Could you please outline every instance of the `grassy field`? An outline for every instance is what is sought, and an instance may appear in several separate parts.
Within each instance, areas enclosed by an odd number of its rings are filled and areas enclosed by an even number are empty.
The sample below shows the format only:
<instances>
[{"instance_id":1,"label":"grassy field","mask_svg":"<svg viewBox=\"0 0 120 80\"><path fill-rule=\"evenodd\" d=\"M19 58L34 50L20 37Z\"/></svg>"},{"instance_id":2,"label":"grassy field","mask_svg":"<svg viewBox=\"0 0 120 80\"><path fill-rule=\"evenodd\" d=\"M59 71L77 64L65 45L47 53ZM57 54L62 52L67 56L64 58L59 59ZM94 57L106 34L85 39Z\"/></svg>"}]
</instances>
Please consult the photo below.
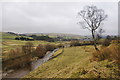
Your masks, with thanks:
<instances>
[{"instance_id":1,"label":"grassy field","mask_svg":"<svg viewBox=\"0 0 120 80\"><path fill-rule=\"evenodd\" d=\"M114 64L111 62L109 62L106 60L98 62L92 61L94 62L90 62L90 60L92 56L91 52L93 51L91 50L94 50L92 46L87 46L85 50L84 48L86 47L82 46L84 47L75 47L65 48L63 53L59 56L45 63L32 72L26 75L24 78L101 78L99 77L104 78L117 78L120 76L116 75L116 71L118 70L118 67Z\"/></svg>"},{"instance_id":2,"label":"grassy field","mask_svg":"<svg viewBox=\"0 0 120 80\"><path fill-rule=\"evenodd\" d=\"M74 47L64 48L64 52L60 55L48 61L39 67L35 70L25 76L25 78L120 78L117 73L119 69L118 68L113 62L109 62L108 60L98 61L100 62L92 61L91 62L92 55L93 57L94 47L92 46L80 46L78 47ZM2 51L2 58L7 57L7 52L11 50L11 49L15 49L20 47L26 43L29 42L31 42L35 45L33 46L38 46L40 44L54 44L56 45L61 43L63 44L68 43L70 42L56 42L38 41L27 41L15 40L13 39L17 36L4 33L0 33L1 36L2 34L2 38L0 38L2 45L1 47L3 52ZM60 49L52 56L55 56L62 52L62 49Z\"/></svg>"},{"instance_id":3,"label":"grassy field","mask_svg":"<svg viewBox=\"0 0 120 80\"><path fill-rule=\"evenodd\" d=\"M23 45L28 42L31 42L35 45L33 46L38 46L40 44L56 44L56 45L62 42L54 42L40 41L28 41L14 40L4 40L4 38L2 42L3 46L3 51L10 51L8 50L13 49L22 45Z\"/></svg>"},{"instance_id":4,"label":"grassy field","mask_svg":"<svg viewBox=\"0 0 120 80\"><path fill-rule=\"evenodd\" d=\"M9 34L8 33L0 32L0 35L3 37L1 38L0 39L2 42L2 46L1 47L3 51L3 53L5 53L9 51L11 49L13 49L21 46L22 45L23 45L28 42L31 42L35 45L33 46L38 46L40 44L57 44L55 45L62 43L67 43L65 42L60 42L62 41L54 42L40 41L27 41L15 40L15 37L17 36Z\"/></svg>"},{"instance_id":5,"label":"grassy field","mask_svg":"<svg viewBox=\"0 0 120 80\"><path fill-rule=\"evenodd\" d=\"M63 49L62 48L58 50L51 56L56 56L62 53Z\"/></svg>"},{"instance_id":6,"label":"grassy field","mask_svg":"<svg viewBox=\"0 0 120 80\"><path fill-rule=\"evenodd\" d=\"M15 40L15 37L17 36L3 32L0 32L1 38L0 37L1 44L0 48L2 49L2 56L4 59L8 58L9 54L7 53L9 53L11 49L21 48L21 46L26 44L28 42L32 42L34 46L38 46L40 44L44 44L42 45L49 44L53 44L57 45L61 43L68 43L64 41L65 42L60 41L54 42L40 41L34 40L36 41L29 41Z\"/></svg>"}]
</instances>

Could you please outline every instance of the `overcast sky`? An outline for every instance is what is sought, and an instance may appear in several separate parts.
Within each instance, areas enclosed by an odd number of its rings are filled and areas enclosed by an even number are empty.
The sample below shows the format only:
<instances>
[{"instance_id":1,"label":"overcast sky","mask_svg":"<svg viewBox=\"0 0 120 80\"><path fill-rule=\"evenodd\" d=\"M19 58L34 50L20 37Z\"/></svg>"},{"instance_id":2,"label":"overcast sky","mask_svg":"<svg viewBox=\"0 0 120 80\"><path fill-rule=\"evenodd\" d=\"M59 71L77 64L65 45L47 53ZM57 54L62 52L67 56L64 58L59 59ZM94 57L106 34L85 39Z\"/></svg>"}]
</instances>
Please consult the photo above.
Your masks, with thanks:
<instances>
[{"instance_id":1,"label":"overcast sky","mask_svg":"<svg viewBox=\"0 0 120 80\"><path fill-rule=\"evenodd\" d=\"M82 10L84 6L89 5L94 5L101 9L103 9L108 16L109 17L105 20L103 26L102 24L103 30L104 28L106 32L103 34L118 34L118 9L117 2L98 2L93 3L87 2L36 2L38 3L34 2L8 2L10 3L6 3L2 4L2 24L3 28L2 31L11 31L21 33L68 33L84 35L90 35L90 33L88 30L82 29L80 25L77 24L80 18L77 17L77 13L81 10ZM1 16L1 12L0 14Z\"/></svg>"}]
</instances>

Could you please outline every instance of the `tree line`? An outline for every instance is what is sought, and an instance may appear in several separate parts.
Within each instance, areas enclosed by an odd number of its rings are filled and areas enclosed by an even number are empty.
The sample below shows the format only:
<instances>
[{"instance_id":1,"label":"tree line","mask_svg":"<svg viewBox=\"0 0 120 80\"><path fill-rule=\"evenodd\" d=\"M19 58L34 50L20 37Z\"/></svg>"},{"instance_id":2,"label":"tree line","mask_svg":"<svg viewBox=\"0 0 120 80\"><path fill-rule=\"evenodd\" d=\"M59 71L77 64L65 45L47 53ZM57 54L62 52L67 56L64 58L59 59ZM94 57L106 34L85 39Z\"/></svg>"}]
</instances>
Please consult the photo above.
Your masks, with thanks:
<instances>
[{"instance_id":1,"label":"tree line","mask_svg":"<svg viewBox=\"0 0 120 80\"><path fill-rule=\"evenodd\" d=\"M52 38L47 35L38 36L36 35L33 35L29 36L19 36L15 37L15 40L21 40L28 41L41 40L50 42L61 41L66 41L79 40L77 39L66 39L62 37L59 36L57 37Z\"/></svg>"}]
</instances>

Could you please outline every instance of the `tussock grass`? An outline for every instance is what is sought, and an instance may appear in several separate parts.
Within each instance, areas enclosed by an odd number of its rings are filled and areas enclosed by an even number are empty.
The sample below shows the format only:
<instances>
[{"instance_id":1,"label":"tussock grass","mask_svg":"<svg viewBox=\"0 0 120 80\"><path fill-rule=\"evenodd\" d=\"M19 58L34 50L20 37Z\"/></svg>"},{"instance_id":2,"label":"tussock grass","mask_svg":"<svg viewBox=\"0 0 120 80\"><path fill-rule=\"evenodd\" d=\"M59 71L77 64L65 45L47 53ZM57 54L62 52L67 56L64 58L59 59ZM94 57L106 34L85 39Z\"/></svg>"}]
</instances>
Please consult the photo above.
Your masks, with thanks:
<instances>
[{"instance_id":1,"label":"tussock grass","mask_svg":"<svg viewBox=\"0 0 120 80\"><path fill-rule=\"evenodd\" d=\"M64 49L60 49L56 51L52 56L56 56L60 54L63 50Z\"/></svg>"},{"instance_id":2,"label":"tussock grass","mask_svg":"<svg viewBox=\"0 0 120 80\"><path fill-rule=\"evenodd\" d=\"M101 47L100 51L99 52L97 51L93 52L93 60L98 61L106 60L106 59L110 61L113 61L119 64L120 64L120 57L119 59L120 55L120 44L112 44L107 47Z\"/></svg>"},{"instance_id":3,"label":"tussock grass","mask_svg":"<svg viewBox=\"0 0 120 80\"><path fill-rule=\"evenodd\" d=\"M90 60L92 57L93 56L92 53L94 51L94 47L92 46L87 46L87 50L88 49L92 51L87 52L83 49L84 47L80 46L82 47L75 47L65 48L63 53L59 56L45 63L32 72L26 75L23 79L26 78L32 78L30 79L39 78L119 78L119 76L117 72L119 71L118 66L112 62L107 61L109 60L105 60L98 62L94 61L90 62Z\"/></svg>"},{"instance_id":4,"label":"tussock grass","mask_svg":"<svg viewBox=\"0 0 120 80\"><path fill-rule=\"evenodd\" d=\"M65 48L63 53L59 56L55 58L54 58L51 60L47 62L42 65L32 73L31 73L27 76L26 77L41 78L54 78L52 77L63 78L70 77L70 74L74 71L75 67L73 66L78 65L79 65L83 66L88 64L86 63L89 63L89 55L88 57L86 56L91 54L87 53L85 53L85 51L80 47L73 47L69 48ZM88 59L84 60L84 58L86 58Z\"/></svg>"}]
</instances>

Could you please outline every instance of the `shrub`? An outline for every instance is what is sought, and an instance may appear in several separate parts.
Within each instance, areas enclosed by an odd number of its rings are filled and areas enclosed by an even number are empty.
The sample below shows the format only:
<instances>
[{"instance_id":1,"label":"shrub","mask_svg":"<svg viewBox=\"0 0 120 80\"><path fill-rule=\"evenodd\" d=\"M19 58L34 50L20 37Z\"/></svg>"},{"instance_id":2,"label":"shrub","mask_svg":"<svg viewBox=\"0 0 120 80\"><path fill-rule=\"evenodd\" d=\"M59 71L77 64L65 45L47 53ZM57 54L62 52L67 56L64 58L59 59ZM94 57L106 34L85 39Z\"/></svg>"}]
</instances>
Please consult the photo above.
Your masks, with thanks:
<instances>
[{"instance_id":1,"label":"shrub","mask_svg":"<svg viewBox=\"0 0 120 80\"><path fill-rule=\"evenodd\" d=\"M58 44L57 47L60 48L64 47L64 44Z\"/></svg>"},{"instance_id":2,"label":"shrub","mask_svg":"<svg viewBox=\"0 0 120 80\"><path fill-rule=\"evenodd\" d=\"M102 50L93 52L93 56L92 59L96 61L99 61L107 59L111 61L114 61L118 64L120 64L120 57L119 59L120 55L120 44L111 44L110 46L101 48L101 49Z\"/></svg>"},{"instance_id":3,"label":"shrub","mask_svg":"<svg viewBox=\"0 0 120 80\"><path fill-rule=\"evenodd\" d=\"M18 57L14 57L14 58L2 61L2 66L4 70L11 69L17 69L21 67L23 67L27 64L31 62L31 56L29 54L22 56Z\"/></svg>"},{"instance_id":4,"label":"shrub","mask_svg":"<svg viewBox=\"0 0 120 80\"><path fill-rule=\"evenodd\" d=\"M39 44L36 49L35 52L35 56L41 58L45 56L43 55L45 55L47 51L45 47L43 45Z\"/></svg>"},{"instance_id":5,"label":"shrub","mask_svg":"<svg viewBox=\"0 0 120 80\"><path fill-rule=\"evenodd\" d=\"M11 58L15 57L16 53L14 49L11 49L9 53L8 52L9 58Z\"/></svg>"},{"instance_id":6,"label":"shrub","mask_svg":"<svg viewBox=\"0 0 120 80\"><path fill-rule=\"evenodd\" d=\"M16 37L15 40L20 40L19 37Z\"/></svg>"},{"instance_id":7,"label":"shrub","mask_svg":"<svg viewBox=\"0 0 120 80\"><path fill-rule=\"evenodd\" d=\"M32 42L27 42L26 44L22 46L22 52L25 54L30 54L34 52L34 46Z\"/></svg>"},{"instance_id":8,"label":"shrub","mask_svg":"<svg viewBox=\"0 0 120 80\"><path fill-rule=\"evenodd\" d=\"M79 41L71 41L70 45L73 46L80 46L81 45Z\"/></svg>"},{"instance_id":9,"label":"shrub","mask_svg":"<svg viewBox=\"0 0 120 80\"><path fill-rule=\"evenodd\" d=\"M6 54L8 54L8 58L12 58L17 57L23 55L22 50L21 52L21 48L15 48L17 49L12 49Z\"/></svg>"},{"instance_id":10,"label":"shrub","mask_svg":"<svg viewBox=\"0 0 120 80\"><path fill-rule=\"evenodd\" d=\"M46 44L45 47L47 51L52 51L57 48L57 46L53 44Z\"/></svg>"},{"instance_id":11,"label":"shrub","mask_svg":"<svg viewBox=\"0 0 120 80\"><path fill-rule=\"evenodd\" d=\"M11 49L8 53L8 59L3 60L2 65L4 70L5 68L8 69L16 69L22 67L24 66L22 65L27 65L25 64L30 63L31 59L31 54L23 54L22 49L21 48L17 48L15 49Z\"/></svg>"},{"instance_id":12,"label":"shrub","mask_svg":"<svg viewBox=\"0 0 120 80\"><path fill-rule=\"evenodd\" d=\"M109 60L115 60L119 65L120 63L120 44L113 44L109 46L110 52L111 52Z\"/></svg>"},{"instance_id":13,"label":"shrub","mask_svg":"<svg viewBox=\"0 0 120 80\"><path fill-rule=\"evenodd\" d=\"M102 46L109 46L111 41L112 40L105 39L102 44Z\"/></svg>"},{"instance_id":14,"label":"shrub","mask_svg":"<svg viewBox=\"0 0 120 80\"><path fill-rule=\"evenodd\" d=\"M103 48L105 49L100 50L100 52L97 51L93 52L93 59L96 61L101 61L109 58L110 57L109 53L110 53L108 49L107 48Z\"/></svg>"},{"instance_id":15,"label":"shrub","mask_svg":"<svg viewBox=\"0 0 120 80\"><path fill-rule=\"evenodd\" d=\"M4 61L3 62L3 67L5 68L6 67L8 69L12 68L13 69L23 67L23 65L25 65L31 62L31 60L32 56L31 56L34 51L33 44L34 43L28 42L23 46L21 47L23 48L19 47L21 48L11 49L9 53L8 51L8 56L9 58Z\"/></svg>"}]
</instances>

